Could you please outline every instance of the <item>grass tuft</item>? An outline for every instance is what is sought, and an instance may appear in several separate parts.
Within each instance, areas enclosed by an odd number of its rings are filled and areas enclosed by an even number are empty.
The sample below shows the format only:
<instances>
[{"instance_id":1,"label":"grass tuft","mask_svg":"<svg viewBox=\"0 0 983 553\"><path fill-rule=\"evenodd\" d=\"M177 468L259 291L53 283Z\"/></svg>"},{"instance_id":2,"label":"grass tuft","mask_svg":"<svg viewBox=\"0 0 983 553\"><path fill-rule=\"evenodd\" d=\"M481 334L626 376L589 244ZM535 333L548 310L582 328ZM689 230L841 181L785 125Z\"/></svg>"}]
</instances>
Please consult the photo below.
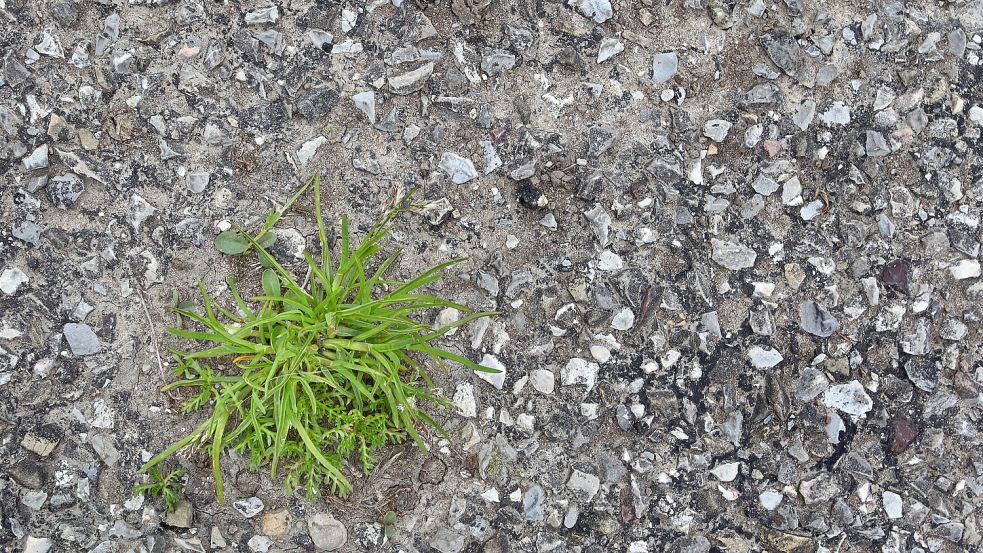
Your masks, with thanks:
<instances>
[{"instance_id":1,"label":"grass tuft","mask_svg":"<svg viewBox=\"0 0 983 553\"><path fill-rule=\"evenodd\" d=\"M174 352L177 380L163 387L163 391L186 387L195 393L184 405L185 411L208 410L208 418L182 439L169 446L140 469L146 473L179 451L203 449L210 454L219 502L225 501L220 458L230 449L248 457L253 471L268 465L271 475L285 474L284 489L303 488L309 498L315 498L324 487L342 498L353 490L346 469L350 462L367 475L377 463L379 449L412 438L421 449L427 449L420 432L429 425L444 435L442 428L422 408L426 403L444 407L450 403L434 395L427 364L443 367L447 359L479 371L490 371L467 358L434 345L434 341L454 329L493 312L479 312L425 292L427 286L442 278L444 270L464 260L456 259L434 266L408 281L388 280L385 275L401 256L399 251L380 260L380 249L399 212L398 207L380 218L356 247L352 242L346 217L341 220L340 251L333 257L321 210L320 179L313 179L320 252L304 252L310 284L303 286L267 252L260 240L273 225L265 225L256 238L240 230L223 241L246 241L242 251L255 250L266 269L261 278L262 294L246 301L231 278L228 283L236 304L232 311L215 304L200 284L203 311L176 307L179 318L195 323L195 329L171 328L173 335L198 342L202 347L192 352ZM416 318L423 310L456 308L466 316L436 331Z\"/></svg>"}]
</instances>

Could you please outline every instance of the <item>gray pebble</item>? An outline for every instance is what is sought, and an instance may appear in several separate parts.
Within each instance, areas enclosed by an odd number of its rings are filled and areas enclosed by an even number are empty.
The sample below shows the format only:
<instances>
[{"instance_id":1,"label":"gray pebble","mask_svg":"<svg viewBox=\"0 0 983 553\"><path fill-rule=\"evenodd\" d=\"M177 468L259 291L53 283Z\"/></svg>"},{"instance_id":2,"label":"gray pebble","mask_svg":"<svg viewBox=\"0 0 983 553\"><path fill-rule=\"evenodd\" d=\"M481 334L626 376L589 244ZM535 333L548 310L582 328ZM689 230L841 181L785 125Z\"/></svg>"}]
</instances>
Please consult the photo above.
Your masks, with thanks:
<instances>
[{"instance_id":1,"label":"gray pebble","mask_svg":"<svg viewBox=\"0 0 983 553\"><path fill-rule=\"evenodd\" d=\"M814 335L825 338L830 336L840 329L839 321L815 301L806 301L800 304L799 312L800 318L800 327L807 332Z\"/></svg>"},{"instance_id":2,"label":"gray pebble","mask_svg":"<svg viewBox=\"0 0 983 553\"><path fill-rule=\"evenodd\" d=\"M322 513L317 513L308 517L307 522L308 533L316 548L321 551L336 551L342 548L347 542L348 538L348 534L344 525L330 515Z\"/></svg>"},{"instance_id":3,"label":"gray pebble","mask_svg":"<svg viewBox=\"0 0 983 553\"><path fill-rule=\"evenodd\" d=\"M712 251L712 258L715 262L724 267L731 270L739 270L752 267L754 265L757 255L753 249L734 242L716 239L711 239Z\"/></svg>"},{"instance_id":4,"label":"gray pebble","mask_svg":"<svg viewBox=\"0 0 983 553\"><path fill-rule=\"evenodd\" d=\"M658 85L666 82L676 74L678 67L678 55L674 52L661 53L654 56L652 65L653 79Z\"/></svg>"},{"instance_id":5,"label":"gray pebble","mask_svg":"<svg viewBox=\"0 0 983 553\"><path fill-rule=\"evenodd\" d=\"M263 501L257 497L253 496L248 498L242 499L234 502L233 505L234 509L247 519L252 518L259 514L264 508L265 506Z\"/></svg>"},{"instance_id":6,"label":"gray pebble","mask_svg":"<svg viewBox=\"0 0 983 553\"><path fill-rule=\"evenodd\" d=\"M82 323L69 323L64 326L63 331L64 336L73 354L79 356L85 356L95 354L100 352L102 348L99 340L95 333L89 325Z\"/></svg>"},{"instance_id":7,"label":"gray pebble","mask_svg":"<svg viewBox=\"0 0 983 553\"><path fill-rule=\"evenodd\" d=\"M545 517L545 495L543 490L539 485L535 485L526 490L523 496L522 505L526 521L542 521Z\"/></svg>"},{"instance_id":8,"label":"gray pebble","mask_svg":"<svg viewBox=\"0 0 983 553\"><path fill-rule=\"evenodd\" d=\"M451 179L454 184L462 184L478 177L478 173L470 160L451 152L444 152L440 161L439 166Z\"/></svg>"}]
</instances>

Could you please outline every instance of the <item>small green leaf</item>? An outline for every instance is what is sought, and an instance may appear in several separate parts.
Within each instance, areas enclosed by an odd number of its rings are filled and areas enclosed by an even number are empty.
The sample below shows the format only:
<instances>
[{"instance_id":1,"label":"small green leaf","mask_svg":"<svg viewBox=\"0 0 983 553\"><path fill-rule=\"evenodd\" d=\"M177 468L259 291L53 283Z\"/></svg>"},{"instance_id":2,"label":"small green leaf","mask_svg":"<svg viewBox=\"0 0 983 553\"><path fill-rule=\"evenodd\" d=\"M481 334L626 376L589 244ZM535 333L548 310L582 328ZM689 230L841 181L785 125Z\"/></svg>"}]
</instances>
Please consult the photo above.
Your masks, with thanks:
<instances>
[{"instance_id":1,"label":"small green leaf","mask_svg":"<svg viewBox=\"0 0 983 553\"><path fill-rule=\"evenodd\" d=\"M274 232L266 232L256 239L257 243L265 249L269 248L276 242L277 236Z\"/></svg>"},{"instance_id":2,"label":"small green leaf","mask_svg":"<svg viewBox=\"0 0 983 553\"><path fill-rule=\"evenodd\" d=\"M281 289L279 277L275 271L271 269L264 270L262 277L262 285L266 296L277 297L281 296Z\"/></svg>"},{"instance_id":3,"label":"small green leaf","mask_svg":"<svg viewBox=\"0 0 983 553\"><path fill-rule=\"evenodd\" d=\"M395 535L396 529L394 525L388 524L384 527L385 538L391 538Z\"/></svg>"},{"instance_id":4,"label":"small green leaf","mask_svg":"<svg viewBox=\"0 0 983 553\"><path fill-rule=\"evenodd\" d=\"M271 268L275 266L274 264L275 262L271 255L265 251L259 251L257 254L258 260L261 266L265 268Z\"/></svg>"},{"instance_id":5,"label":"small green leaf","mask_svg":"<svg viewBox=\"0 0 983 553\"><path fill-rule=\"evenodd\" d=\"M396 513L393 511L388 511L383 517L382 522L386 525L393 525L396 520Z\"/></svg>"},{"instance_id":6,"label":"small green leaf","mask_svg":"<svg viewBox=\"0 0 983 553\"><path fill-rule=\"evenodd\" d=\"M230 255L238 255L243 253L248 249L249 245L248 240L235 231L228 230L219 234L215 240L215 247L221 252Z\"/></svg>"}]
</instances>

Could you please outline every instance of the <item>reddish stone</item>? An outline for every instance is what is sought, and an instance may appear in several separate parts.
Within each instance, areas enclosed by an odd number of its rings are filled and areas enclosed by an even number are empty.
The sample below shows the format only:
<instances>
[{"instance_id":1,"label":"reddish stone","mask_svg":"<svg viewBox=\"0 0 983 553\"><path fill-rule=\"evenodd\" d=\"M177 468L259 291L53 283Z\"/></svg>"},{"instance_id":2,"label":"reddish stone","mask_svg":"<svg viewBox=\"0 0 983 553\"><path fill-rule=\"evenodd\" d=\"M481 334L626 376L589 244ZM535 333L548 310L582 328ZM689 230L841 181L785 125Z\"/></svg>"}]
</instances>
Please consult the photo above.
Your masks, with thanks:
<instances>
[{"instance_id":1,"label":"reddish stone","mask_svg":"<svg viewBox=\"0 0 983 553\"><path fill-rule=\"evenodd\" d=\"M908 269L905 263L901 261L894 261L885 265L882 271L880 279L883 284L887 286L893 287L907 294L910 292L908 277Z\"/></svg>"},{"instance_id":2,"label":"reddish stone","mask_svg":"<svg viewBox=\"0 0 983 553\"><path fill-rule=\"evenodd\" d=\"M469 454L464 458L463 467L464 470L472 475L479 475L479 460L477 454Z\"/></svg>"},{"instance_id":3,"label":"reddish stone","mask_svg":"<svg viewBox=\"0 0 983 553\"><path fill-rule=\"evenodd\" d=\"M961 398L966 399L974 399L978 397L980 393L979 387L972 378L961 371L957 371L955 374L954 383L954 388Z\"/></svg>"},{"instance_id":4,"label":"reddish stone","mask_svg":"<svg viewBox=\"0 0 983 553\"><path fill-rule=\"evenodd\" d=\"M891 449L892 453L897 454L901 453L907 449L917 436L917 430L911 420L903 416L899 416L894 418L892 429L892 436Z\"/></svg>"},{"instance_id":5,"label":"reddish stone","mask_svg":"<svg viewBox=\"0 0 983 553\"><path fill-rule=\"evenodd\" d=\"M771 158L775 157L781 150L781 143L775 140L767 140L763 142L763 147L768 154Z\"/></svg>"},{"instance_id":6,"label":"reddish stone","mask_svg":"<svg viewBox=\"0 0 983 553\"><path fill-rule=\"evenodd\" d=\"M621 521L625 524L631 523L634 519L634 508L632 502L632 497L628 486L626 486L621 489L619 497L619 502Z\"/></svg>"}]
</instances>

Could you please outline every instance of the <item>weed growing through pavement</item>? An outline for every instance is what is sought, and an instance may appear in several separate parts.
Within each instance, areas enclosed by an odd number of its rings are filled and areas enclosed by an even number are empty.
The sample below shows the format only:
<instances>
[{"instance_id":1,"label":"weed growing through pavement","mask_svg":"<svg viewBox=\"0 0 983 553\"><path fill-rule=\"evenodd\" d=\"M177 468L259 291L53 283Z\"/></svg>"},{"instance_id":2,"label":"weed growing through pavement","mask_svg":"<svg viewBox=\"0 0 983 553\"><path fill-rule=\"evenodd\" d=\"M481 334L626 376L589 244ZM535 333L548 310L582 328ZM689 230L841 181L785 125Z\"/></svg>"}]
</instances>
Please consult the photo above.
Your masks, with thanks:
<instances>
[{"instance_id":1,"label":"weed growing through pavement","mask_svg":"<svg viewBox=\"0 0 983 553\"><path fill-rule=\"evenodd\" d=\"M352 243L347 218L341 219L340 250L334 257L322 215L320 181L316 176L312 181L320 252L304 251L310 285L303 285L268 253L270 229L289 207L273 212L255 237L239 229L221 239L223 245L241 253L254 249L266 268L261 277L262 294L247 301L230 278L228 284L236 305L231 311L216 304L200 284L203 312L179 307L173 310L197 329L170 328L173 335L200 343L200 350L174 353L178 380L164 386L163 391L189 387L196 394L184 403L185 412L208 410L207 420L145 464L140 471L154 471L165 459L182 450L204 448L210 455L219 501L225 501L220 458L229 449L247 456L254 471L268 464L271 475L285 472L284 489L302 487L311 499L324 487L343 498L353 489L345 470L350 459L366 475L376 465L379 449L412 438L422 450L426 445L420 433L427 425L444 434L439 424L424 411L424 405L447 406L450 402L435 395L428 370L451 360L477 371L490 371L467 358L434 345L434 341L456 328L492 313L473 310L425 291L427 286L441 279L446 269L464 260L456 259L441 263L406 281L388 280L385 275L401 255L399 251L383 258L379 252L401 209L395 207L375 223L357 246ZM435 330L418 320L425 311L451 307L465 315L455 322Z\"/></svg>"},{"instance_id":2,"label":"weed growing through pavement","mask_svg":"<svg viewBox=\"0 0 983 553\"><path fill-rule=\"evenodd\" d=\"M165 474L164 470L159 466L154 466L149 469L149 481L145 483L133 486L132 491L133 495L148 496L160 496L164 501L167 512L173 512L176 508L180 500L179 493L185 485L180 481L186 471L182 468L177 468Z\"/></svg>"}]
</instances>

